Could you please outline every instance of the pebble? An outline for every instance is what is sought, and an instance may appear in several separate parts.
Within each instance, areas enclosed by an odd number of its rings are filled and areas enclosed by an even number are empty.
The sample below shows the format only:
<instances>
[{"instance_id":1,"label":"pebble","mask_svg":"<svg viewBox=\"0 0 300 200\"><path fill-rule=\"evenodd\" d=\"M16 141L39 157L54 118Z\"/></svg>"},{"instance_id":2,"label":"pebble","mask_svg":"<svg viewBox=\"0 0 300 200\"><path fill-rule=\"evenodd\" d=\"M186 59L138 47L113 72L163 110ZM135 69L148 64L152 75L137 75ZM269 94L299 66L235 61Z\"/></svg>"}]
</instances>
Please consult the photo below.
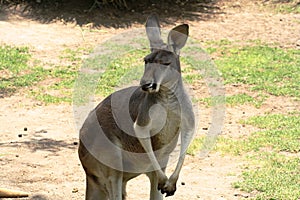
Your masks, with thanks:
<instances>
[{"instance_id":1,"label":"pebble","mask_svg":"<svg viewBox=\"0 0 300 200\"><path fill-rule=\"evenodd\" d=\"M73 188L72 193L77 193L79 191L78 188Z\"/></svg>"}]
</instances>

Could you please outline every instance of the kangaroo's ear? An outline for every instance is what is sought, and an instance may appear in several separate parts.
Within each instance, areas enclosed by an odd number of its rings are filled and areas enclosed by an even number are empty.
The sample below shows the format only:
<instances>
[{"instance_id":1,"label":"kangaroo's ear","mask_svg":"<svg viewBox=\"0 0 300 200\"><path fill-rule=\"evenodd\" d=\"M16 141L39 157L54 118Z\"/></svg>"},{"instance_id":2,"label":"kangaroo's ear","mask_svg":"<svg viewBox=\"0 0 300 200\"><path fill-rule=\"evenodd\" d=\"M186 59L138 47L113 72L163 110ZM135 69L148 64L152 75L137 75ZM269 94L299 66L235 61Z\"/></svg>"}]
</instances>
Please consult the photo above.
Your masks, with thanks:
<instances>
[{"instance_id":1,"label":"kangaroo's ear","mask_svg":"<svg viewBox=\"0 0 300 200\"><path fill-rule=\"evenodd\" d=\"M179 55L180 50L186 43L188 37L189 31L189 27L187 24L183 24L178 26L177 26L171 30L168 36L168 44L177 55Z\"/></svg>"},{"instance_id":2,"label":"kangaroo's ear","mask_svg":"<svg viewBox=\"0 0 300 200\"><path fill-rule=\"evenodd\" d=\"M152 51L155 48L160 48L163 44L163 42L161 38L161 34L159 22L158 18L156 14L153 14L149 16L146 23L146 31L148 38L150 42L150 45Z\"/></svg>"}]
</instances>

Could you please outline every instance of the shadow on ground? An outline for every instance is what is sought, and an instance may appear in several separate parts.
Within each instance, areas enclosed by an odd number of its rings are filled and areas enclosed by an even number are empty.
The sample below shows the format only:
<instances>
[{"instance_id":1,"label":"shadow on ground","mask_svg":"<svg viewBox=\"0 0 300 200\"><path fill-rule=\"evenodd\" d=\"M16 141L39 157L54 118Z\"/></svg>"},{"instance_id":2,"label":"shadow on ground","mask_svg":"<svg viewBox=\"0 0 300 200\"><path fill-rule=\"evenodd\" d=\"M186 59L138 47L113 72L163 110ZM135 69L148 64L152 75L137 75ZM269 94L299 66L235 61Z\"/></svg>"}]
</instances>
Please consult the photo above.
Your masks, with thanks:
<instances>
[{"instance_id":1,"label":"shadow on ground","mask_svg":"<svg viewBox=\"0 0 300 200\"><path fill-rule=\"evenodd\" d=\"M30 200L47 200L48 198L42 195L35 195L31 197Z\"/></svg>"},{"instance_id":2,"label":"shadow on ground","mask_svg":"<svg viewBox=\"0 0 300 200\"><path fill-rule=\"evenodd\" d=\"M113 5L97 5L92 8L95 0L30 0L26 1L18 0L3 0L0 6L0 20L7 20L9 13L20 15L23 17L39 21L43 23L49 23L55 21L72 22L82 26L85 25L90 24L97 27L100 26L118 28L122 28L129 27L133 24L144 24L148 15L152 13L156 13L160 16L162 23L168 24L172 24L176 21L181 20L206 20L210 18L213 18L221 12L219 8L216 6L217 0L168 0L164 1L152 0L142 0L138 1L130 0L126 0L127 7L117 7Z\"/></svg>"},{"instance_id":3,"label":"shadow on ground","mask_svg":"<svg viewBox=\"0 0 300 200\"><path fill-rule=\"evenodd\" d=\"M0 143L0 148L7 147L20 147L22 146L28 148L31 152L42 151L46 151L55 154L63 149L77 149L77 142L66 142L62 140L57 140L46 138L42 138L44 139L32 139L25 141L16 141L5 143Z\"/></svg>"}]
</instances>

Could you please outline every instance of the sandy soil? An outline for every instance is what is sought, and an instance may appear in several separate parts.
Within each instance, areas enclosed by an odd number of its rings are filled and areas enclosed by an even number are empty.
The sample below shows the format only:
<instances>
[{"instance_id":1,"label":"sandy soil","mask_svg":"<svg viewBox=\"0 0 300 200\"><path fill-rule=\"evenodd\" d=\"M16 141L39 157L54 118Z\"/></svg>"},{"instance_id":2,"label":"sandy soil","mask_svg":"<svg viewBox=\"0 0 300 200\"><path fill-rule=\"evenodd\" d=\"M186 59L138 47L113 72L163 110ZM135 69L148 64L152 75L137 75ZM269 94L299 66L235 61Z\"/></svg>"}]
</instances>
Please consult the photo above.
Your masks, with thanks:
<instances>
[{"instance_id":1,"label":"sandy soil","mask_svg":"<svg viewBox=\"0 0 300 200\"><path fill-rule=\"evenodd\" d=\"M0 135L0 187L22 190L29 193L30 197L25 199L53 200L62 199L84 199L85 183L85 176L77 155L78 130L74 124L73 111L72 105L66 104L44 106L36 101L26 97L21 92L9 97L0 98ZM201 41L226 39L243 41L259 39L266 42L279 44L285 47L296 47L300 38L300 15L292 14L276 14L256 9L256 5L232 4L218 3L222 13L211 19L196 21L183 20L185 23L189 23L191 27L191 36ZM30 46L34 58L40 60L45 64L62 62L58 58L62 50L69 48L74 48L90 46L94 46L107 38L122 32L129 28L101 27L97 29L90 29L89 25L81 26L71 23L64 23L55 21L50 23L44 23L23 17L17 14L10 14L0 21L0 43ZM202 159L197 156L188 156L182 171L175 196L166 199L187 200L185 199L222 200L244 199L249 195L232 188L231 184L238 179L245 162L236 157L223 156L216 152ZM250 106L227 107L225 124L223 133L231 137L246 135L256 130L252 127L238 124L239 119L268 112L280 112L297 109L295 103L281 97L270 97L259 110ZM149 182L145 176L141 176L129 182L128 189L128 199L148 199ZM209 124L210 110L200 105L200 111L203 116L200 123L198 136L204 133ZM226 86L227 94L233 94L246 89L244 87ZM131 25L133 27L142 27L139 23ZM168 174L172 171L173 166L171 164ZM177 23L182 23L180 19Z\"/></svg>"}]
</instances>

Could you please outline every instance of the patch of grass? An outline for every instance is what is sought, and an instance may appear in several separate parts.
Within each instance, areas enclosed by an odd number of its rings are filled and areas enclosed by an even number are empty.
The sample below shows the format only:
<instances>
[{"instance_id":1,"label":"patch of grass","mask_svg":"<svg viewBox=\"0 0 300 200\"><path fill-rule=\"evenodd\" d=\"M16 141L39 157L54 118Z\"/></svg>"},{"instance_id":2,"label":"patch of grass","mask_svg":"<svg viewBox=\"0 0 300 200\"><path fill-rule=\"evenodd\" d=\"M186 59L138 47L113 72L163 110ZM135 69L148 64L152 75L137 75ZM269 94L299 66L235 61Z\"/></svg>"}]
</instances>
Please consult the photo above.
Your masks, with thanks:
<instances>
[{"instance_id":1,"label":"patch of grass","mask_svg":"<svg viewBox=\"0 0 300 200\"><path fill-rule=\"evenodd\" d=\"M4 45L0 47L0 74L2 75L0 79L0 90L4 95L9 95L23 88L28 88L28 91L31 97L46 103L50 103L71 102L72 93L70 91L73 87L77 76L77 72L81 63L82 55L87 53L88 50L80 48L74 50L68 49L65 50L61 59L72 62L72 65L62 66L55 66L49 70L39 66L43 64L34 60L29 64L31 60L31 56L27 47L15 47ZM47 85L39 85L41 82Z\"/></svg>"},{"instance_id":2,"label":"patch of grass","mask_svg":"<svg viewBox=\"0 0 300 200\"><path fill-rule=\"evenodd\" d=\"M6 69L10 71L11 73L16 74L17 74L22 70L28 69L28 62L30 58L29 49L28 47L15 47L7 45L3 45L1 46L0 47L0 70L4 70Z\"/></svg>"},{"instance_id":3,"label":"patch of grass","mask_svg":"<svg viewBox=\"0 0 300 200\"><path fill-rule=\"evenodd\" d=\"M228 138L220 137L218 143L217 147L220 151L236 155L240 155L243 153L254 151L257 152L263 149L269 149L276 152L292 152L290 153L300 152L300 115L289 115L275 114L277 115L256 116L240 122L240 123L256 126L260 128L267 129L253 133L248 137L235 140Z\"/></svg>"},{"instance_id":4,"label":"patch of grass","mask_svg":"<svg viewBox=\"0 0 300 200\"><path fill-rule=\"evenodd\" d=\"M252 167L242 173L243 180L237 182L233 184L233 186L247 192L251 192L256 191L256 196L250 199L262 200L269 199L269 200L274 199L297 200L300 196L300 157L292 157L292 158L272 153L266 153L255 157L251 157L257 162L256 167Z\"/></svg>"},{"instance_id":5,"label":"patch of grass","mask_svg":"<svg viewBox=\"0 0 300 200\"><path fill-rule=\"evenodd\" d=\"M266 98L266 95L261 94L256 97L253 97L247 94L243 93L241 94L239 94L227 96L225 97L225 101L227 106L233 106L249 104L255 106L256 108L260 108ZM200 98L196 99L197 102L201 102L206 104L207 106L211 106L216 104L212 102L212 98L210 97L208 98Z\"/></svg>"},{"instance_id":6,"label":"patch of grass","mask_svg":"<svg viewBox=\"0 0 300 200\"><path fill-rule=\"evenodd\" d=\"M277 114L262 116L255 116L250 118L246 120L242 120L241 123L244 124L252 125L263 129L269 129L280 130L289 129L300 128L300 115L296 113L294 114L292 113L288 115L278 114Z\"/></svg>"},{"instance_id":7,"label":"patch of grass","mask_svg":"<svg viewBox=\"0 0 300 200\"><path fill-rule=\"evenodd\" d=\"M115 91L116 87L121 87L119 86L128 84L134 80L139 80L142 75L143 71L143 58L147 55L148 51L142 50L143 51L140 50L136 51L132 51L127 53L120 58L118 58L114 60L106 66L105 70L101 75L98 81L97 87L96 89L96 93L101 95L106 96L110 94Z\"/></svg>"},{"instance_id":8,"label":"patch of grass","mask_svg":"<svg viewBox=\"0 0 300 200\"><path fill-rule=\"evenodd\" d=\"M0 91L7 95L9 95L15 92L21 88L30 87L45 79L47 75L47 70L46 70L39 66L31 67L28 63L31 57L28 47L15 47L4 45L0 47L0 74L2 75L0 79Z\"/></svg>"},{"instance_id":9,"label":"patch of grass","mask_svg":"<svg viewBox=\"0 0 300 200\"><path fill-rule=\"evenodd\" d=\"M200 74L194 73L185 73L187 74L183 74L183 79L185 83L192 84L199 80L200 80L204 77Z\"/></svg>"},{"instance_id":10,"label":"patch of grass","mask_svg":"<svg viewBox=\"0 0 300 200\"><path fill-rule=\"evenodd\" d=\"M217 80L221 78L220 74L216 66L215 66L213 61L207 52L198 44L200 42L192 40L184 49L180 59L181 61L183 76L184 80L192 85L196 80L205 78L203 79Z\"/></svg>"},{"instance_id":11,"label":"patch of grass","mask_svg":"<svg viewBox=\"0 0 300 200\"><path fill-rule=\"evenodd\" d=\"M69 65L60 65L54 66L50 69L48 69L46 74L47 76L45 83L46 85L39 86L32 91L31 92L31 96L36 99L47 104L54 103L59 103L63 102L72 103L72 90L74 86L76 80L78 76L78 71L82 63L83 56L91 52L91 48L82 48L72 49L66 48L62 53L60 58L63 63L64 61L71 62Z\"/></svg>"},{"instance_id":12,"label":"patch of grass","mask_svg":"<svg viewBox=\"0 0 300 200\"><path fill-rule=\"evenodd\" d=\"M194 156L199 150L200 149L203 147L204 137L198 137L200 138L195 138L190 145L187 151L187 154L192 155Z\"/></svg>"},{"instance_id":13,"label":"patch of grass","mask_svg":"<svg viewBox=\"0 0 300 200\"><path fill-rule=\"evenodd\" d=\"M36 67L27 70L26 73L22 74L12 74L12 76L8 78L2 78L1 81L0 86L0 90L16 91L18 89L24 87L28 87L38 83L40 81L44 79L45 77L46 70L40 67Z\"/></svg>"},{"instance_id":14,"label":"patch of grass","mask_svg":"<svg viewBox=\"0 0 300 200\"><path fill-rule=\"evenodd\" d=\"M291 129L289 130L273 130L261 131L253 133L250 137L246 138L234 139L222 137L218 137L217 150L226 154L231 154L236 156L251 152L251 153L255 152L266 151L273 151L278 153L281 152L286 152L295 153L300 152L300 148L299 129Z\"/></svg>"},{"instance_id":15,"label":"patch of grass","mask_svg":"<svg viewBox=\"0 0 300 200\"><path fill-rule=\"evenodd\" d=\"M32 95L34 95L35 99L39 100L40 101L45 103L46 104L53 104L53 103L55 104L63 102L66 102L71 103L72 101L71 95L63 96L63 97L55 95L53 95L45 93L37 93L33 92Z\"/></svg>"},{"instance_id":16,"label":"patch of grass","mask_svg":"<svg viewBox=\"0 0 300 200\"><path fill-rule=\"evenodd\" d=\"M144 64L143 59L148 53L148 49L131 51L132 47L127 45L120 45L113 43L108 43L100 47L100 49L96 49L95 53L83 62L83 65L77 79L74 91L73 98L74 104L79 105L83 104L88 102L91 97L97 95L103 96L107 96L112 93L118 88L131 84L135 80L139 80L142 75L144 69L143 64Z\"/></svg>"},{"instance_id":17,"label":"patch of grass","mask_svg":"<svg viewBox=\"0 0 300 200\"><path fill-rule=\"evenodd\" d=\"M249 162L249 166L244 171L242 175L242 180L233 184L234 188L239 188L247 192L253 192L257 193L253 199L261 200L264 199L295 199L299 198L300 192L300 159L297 155L300 151L300 116L299 112L294 112L286 115L278 114L250 117L249 119L241 121L242 124L255 126L264 130L252 133L249 137L244 137L239 139L235 139L220 137L216 148L217 150L227 154L246 156Z\"/></svg>"},{"instance_id":18,"label":"patch of grass","mask_svg":"<svg viewBox=\"0 0 300 200\"><path fill-rule=\"evenodd\" d=\"M239 94L228 96L226 98L226 104L232 106L248 104L252 104L253 105L257 108L260 108L262 104L263 103L265 98L261 95L261 96L255 98L247 94L243 93L244 94Z\"/></svg>"},{"instance_id":19,"label":"patch of grass","mask_svg":"<svg viewBox=\"0 0 300 200\"><path fill-rule=\"evenodd\" d=\"M234 95L228 96L226 98L226 103L230 105L236 105L240 104L242 105L247 103L251 103L255 101L255 100L252 96L245 94L236 94L238 95Z\"/></svg>"},{"instance_id":20,"label":"patch of grass","mask_svg":"<svg viewBox=\"0 0 300 200\"><path fill-rule=\"evenodd\" d=\"M56 78L60 80L52 85L50 85L50 88L58 90L61 89L69 89L73 88L75 80L77 77L78 71L78 67L69 65L70 66L58 66L52 69L51 69L49 74L51 78Z\"/></svg>"},{"instance_id":21,"label":"patch of grass","mask_svg":"<svg viewBox=\"0 0 300 200\"><path fill-rule=\"evenodd\" d=\"M276 96L283 96L300 97L300 87L299 83L300 77L299 69L300 63L300 50L288 49L282 49L278 47L274 47L259 43L255 41L253 45L243 46L241 47L230 44L231 45L220 46L219 50L215 43L211 48L216 48L221 56L215 60L215 62L221 72L226 84L238 83L250 85L252 90L257 91L263 91Z\"/></svg>"},{"instance_id":22,"label":"patch of grass","mask_svg":"<svg viewBox=\"0 0 300 200\"><path fill-rule=\"evenodd\" d=\"M79 62L79 64L82 60L82 56L85 54L91 53L92 51L92 49L87 47L88 48L82 48L81 47L73 49L67 48L66 49L62 51L62 56L61 54L60 59L65 59L72 62Z\"/></svg>"},{"instance_id":23,"label":"patch of grass","mask_svg":"<svg viewBox=\"0 0 300 200\"><path fill-rule=\"evenodd\" d=\"M300 5L299 1L295 0L289 0L281 2L282 1L276 0L271 0L269 5L273 10L274 8L276 12L281 13L285 13L283 14L290 13L294 13L299 14L300 12Z\"/></svg>"},{"instance_id":24,"label":"patch of grass","mask_svg":"<svg viewBox=\"0 0 300 200\"><path fill-rule=\"evenodd\" d=\"M30 96L35 99L42 102L47 104L54 103L59 103L63 102L72 103L72 90L78 73L77 66L67 65L69 66L56 66L50 69L46 70L42 68L43 85L36 84L30 91Z\"/></svg>"}]
</instances>

